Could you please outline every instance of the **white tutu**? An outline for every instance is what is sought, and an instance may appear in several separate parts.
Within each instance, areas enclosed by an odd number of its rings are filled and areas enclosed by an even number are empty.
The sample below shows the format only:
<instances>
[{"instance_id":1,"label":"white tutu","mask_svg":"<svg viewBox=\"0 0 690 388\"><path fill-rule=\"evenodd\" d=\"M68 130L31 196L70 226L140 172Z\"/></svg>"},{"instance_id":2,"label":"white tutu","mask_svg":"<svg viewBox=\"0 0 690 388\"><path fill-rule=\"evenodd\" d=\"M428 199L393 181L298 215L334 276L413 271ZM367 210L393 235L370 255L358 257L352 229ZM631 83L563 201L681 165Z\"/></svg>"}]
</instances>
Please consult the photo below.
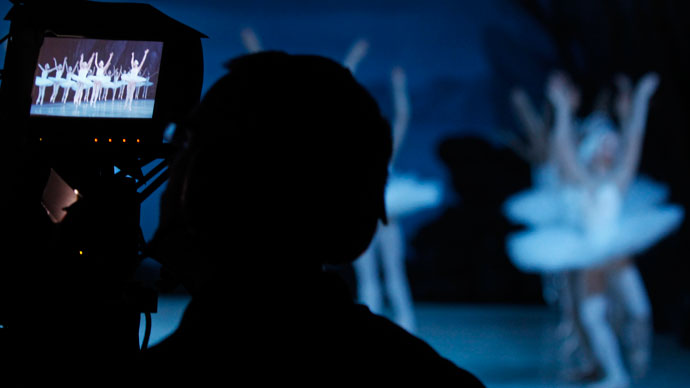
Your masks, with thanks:
<instances>
[{"instance_id":1,"label":"white tutu","mask_svg":"<svg viewBox=\"0 0 690 388\"><path fill-rule=\"evenodd\" d=\"M554 224L571 220L573 216L567 202L568 193L564 193L563 188L556 184L550 183L546 184L537 184L532 188L521 191L509 197L503 204L503 214L513 223L533 226L537 225ZM629 213L662 203L667 200L669 193L668 186L645 176L638 176L629 187L623 202L622 213ZM540 181L544 181L543 175Z\"/></svg>"},{"instance_id":2,"label":"white tutu","mask_svg":"<svg viewBox=\"0 0 690 388\"><path fill-rule=\"evenodd\" d=\"M662 203L668 200L670 193L669 187L666 185L645 176L638 176L632 183L628 189L623 205L622 213L640 210Z\"/></svg>"},{"instance_id":3,"label":"white tutu","mask_svg":"<svg viewBox=\"0 0 690 388\"><path fill-rule=\"evenodd\" d=\"M50 79L37 76L35 80L35 85L39 87L44 87L51 86L53 83Z\"/></svg>"},{"instance_id":4,"label":"white tutu","mask_svg":"<svg viewBox=\"0 0 690 388\"><path fill-rule=\"evenodd\" d=\"M560 189L553 187L536 187L530 189L524 190L509 197L503 204L503 214L512 222L517 224L532 225L541 225L557 223L562 220L563 205L563 200Z\"/></svg>"},{"instance_id":5,"label":"white tutu","mask_svg":"<svg viewBox=\"0 0 690 388\"><path fill-rule=\"evenodd\" d=\"M126 81L125 81L118 79L116 80L114 80L109 83L108 84L107 88L117 89L125 85L126 85Z\"/></svg>"},{"instance_id":6,"label":"white tutu","mask_svg":"<svg viewBox=\"0 0 690 388\"><path fill-rule=\"evenodd\" d=\"M134 83L138 83L145 82L147 78L136 75L128 73L126 73L121 76L121 79L127 82L128 83L132 82Z\"/></svg>"},{"instance_id":7,"label":"white tutu","mask_svg":"<svg viewBox=\"0 0 690 388\"><path fill-rule=\"evenodd\" d=\"M137 83L137 86L140 87L149 87L154 85L154 83L150 81L146 80L143 82L141 82Z\"/></svg>"},{"instance_id":8,"label":"white tutu","mask_svg":"<svg viewBox=\"0 0 690 388\"><path fill-rule=\"evenodd\" d=\"M89 87L93 86L93 82L87 77L86 76L82 76L76 75L78 76L73 76L73 80L78 84L80 84L84 87Z\"/></svg>"},{"instance_id":9,"label":"white tutu","mask_svg":"<svg viewBox=\"0 0 690 388\"><path fill-rule=\"evenodd\" d=\"M549 272L596 267L623 256L639 254L654 245L678 227L684 218L684 209L680 206L659 204L665 195L651 180L641 180L637 189L640 197L628 199L632 205L625 205L618 190L612 185L604 185L593 197L586 197L584 193L571 191L569 196L570 210L579 210L579 223L574 221L537 225L528 230L512 234L507 239L507 252L514 265L524 272ZM647 190L642 188L652 189L649 196L640 195Z\"/></svg>"},{"instance_id":10,"label":"white tutu","mask_svg":"<svg viewBox=\"0 0 690 388\"><path fill-rule=\"evenodd\" d=\"M78 89L78 83L72 80L71 80L64 82L62 86L65 88L70 88L75 91L79 90Z\"/></svg>"},{"instance_id":11,"label":"white tutu","mask_svg":"<svg viewBox=\"0 0 690 388\"><path fill-rule=\"evenodd\" d=\"M76 86L76 82L75 82L70 79L63 79L61 83L60 82L60 87L65 88L63 89L68 89Z\"/></svg>"},{"instance_id":12,"label":"white tutu","mask_svg":"<svg viewBox=\"0 0 690 388\"><path fill-rule=\"evenodd\" d=\"M112 81L112 80L111 76L107 76L106 74L101 82L102 83L102 87L108 89L112 89L116 88L116 83Z\"/></svg>"},{"instance_id":13,"label":"white tutu","mask_svg":"<svg viewBox=\"0 0 690 388\"><path fill-rule=\"evenodd\" d=\"M105 75L91 75L87 77L87 78L93 82L98 82L102 84L108 82L110 82L110 78L112 77Z\"/></svg>"},{"instance_id":14,"label":"white tutu","mask_svg":"<svg viewBox=\"0 0 690 388\"><path fill-rule=\"evenodd\" d=\"M54 85L58 85L58 86L62 84L65 80L64 78L58 77L48 77L48 78L53 84Z\"/></svg>"},{"instance_id":15,"label":"white tutu","mask_svg":"<svg viewBox=\"0 0 690 388\"><path fill-rule=\"evenodd\" d=\"M411 175L404 175L392 174L387 185L385 193L386 210L389 218L393 218L405 216L417 211L427 209L441 204L443 188L441 182L433 180L421 180Z\"/></svg>"}]
</instances>

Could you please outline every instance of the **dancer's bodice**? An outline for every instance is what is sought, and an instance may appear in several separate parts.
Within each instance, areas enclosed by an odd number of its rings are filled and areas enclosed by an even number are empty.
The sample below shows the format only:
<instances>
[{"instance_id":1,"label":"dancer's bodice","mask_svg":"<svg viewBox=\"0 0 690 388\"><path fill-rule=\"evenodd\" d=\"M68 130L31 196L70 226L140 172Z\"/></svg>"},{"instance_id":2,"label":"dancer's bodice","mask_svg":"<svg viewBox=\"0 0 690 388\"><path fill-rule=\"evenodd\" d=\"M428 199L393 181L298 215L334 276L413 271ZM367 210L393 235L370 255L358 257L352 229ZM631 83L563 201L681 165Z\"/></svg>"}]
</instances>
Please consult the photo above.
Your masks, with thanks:
<instances>
[{"instance_id":1,"label":"dancer's bodice","mask_svg":"<svg viewBox=\"0 0 690 388\"><path fill-rule=\"evenodd\" d=\"M615 231L617 226L621 210L622 200L622 195L619 188L613 182L607 182L588 190L580 189L574 197L580 203L576 204L579 212L580 224L588 238L595 244L606 242Z\"/></svg>"}]
</instances>

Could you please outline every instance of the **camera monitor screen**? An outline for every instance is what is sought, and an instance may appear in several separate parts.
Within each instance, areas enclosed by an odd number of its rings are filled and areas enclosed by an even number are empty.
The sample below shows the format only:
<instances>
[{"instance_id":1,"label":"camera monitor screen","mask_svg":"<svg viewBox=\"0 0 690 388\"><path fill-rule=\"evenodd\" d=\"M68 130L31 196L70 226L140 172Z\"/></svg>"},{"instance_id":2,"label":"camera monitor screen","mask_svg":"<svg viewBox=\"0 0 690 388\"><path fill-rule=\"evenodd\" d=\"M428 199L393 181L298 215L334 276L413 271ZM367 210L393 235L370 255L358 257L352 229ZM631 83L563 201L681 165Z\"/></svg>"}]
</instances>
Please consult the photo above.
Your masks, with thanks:
<instances>
[{"instance_id":1,"label":"camera monitor screen","mask_svg":"<svg viewBox=\"0 0 690 388\"><path fill-rule=\"evenodd\" d=\"M40 50L35 72L30 113L31 116L53 116L95 118L149 118L153 116L160 62L163 46L162 42L122 40L112 40L54 37L45 37Z\"/></svg>"}]
</instances>

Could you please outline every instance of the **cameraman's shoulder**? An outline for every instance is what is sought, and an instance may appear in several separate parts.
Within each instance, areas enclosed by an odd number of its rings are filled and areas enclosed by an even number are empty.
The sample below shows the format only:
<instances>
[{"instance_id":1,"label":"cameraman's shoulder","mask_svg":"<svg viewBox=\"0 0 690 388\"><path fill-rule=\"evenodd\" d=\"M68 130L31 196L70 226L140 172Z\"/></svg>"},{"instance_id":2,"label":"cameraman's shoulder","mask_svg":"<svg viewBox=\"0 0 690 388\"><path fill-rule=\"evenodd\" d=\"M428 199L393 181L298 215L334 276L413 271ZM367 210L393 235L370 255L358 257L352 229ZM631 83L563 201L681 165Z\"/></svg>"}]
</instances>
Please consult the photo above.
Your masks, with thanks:
<instances>
[{"instance_id":1,"label":"cameraman's shoulder","mask_svg":"<svg viewBox=\"0 0 690 388\"><path fill-rule=\"evenodd\" d=\"M403 379L411 379L422 378L428 381L451 382L461 387L484 387L480 380L468 371L458 366L450 360L442 356L426 342L384 317L372 313L367 307L360 305L354 305L355 324L353 329L357 332L364 343L365 348L362 352L365 359L375 365L384 374L391 376L398 376Z\"/></svg>"}]
</instances>

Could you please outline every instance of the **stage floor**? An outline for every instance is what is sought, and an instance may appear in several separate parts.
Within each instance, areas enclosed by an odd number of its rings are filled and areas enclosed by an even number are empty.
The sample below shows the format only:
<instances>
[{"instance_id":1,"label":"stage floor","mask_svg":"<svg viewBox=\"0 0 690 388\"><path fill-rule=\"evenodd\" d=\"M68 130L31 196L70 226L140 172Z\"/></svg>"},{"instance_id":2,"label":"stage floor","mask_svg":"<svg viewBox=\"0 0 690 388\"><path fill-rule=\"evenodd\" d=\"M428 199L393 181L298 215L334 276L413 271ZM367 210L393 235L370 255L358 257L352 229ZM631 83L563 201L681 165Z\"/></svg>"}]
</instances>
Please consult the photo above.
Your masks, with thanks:
<instances>
[{"instance_id":1,"label":"stage floor","mask_svg":"<svg viewBox=\"0 0 690 388\"><path fill-rule=\"evenodd\" d=\"M416 308L418 324L418 336L425 340L442 355L475 374L490 388L517 388L576 387L581 385L566 383L559 379L555 338L556 315L546 307L532 306L473 305L417 303ZM650 374L636 383L631 387L645 387L684 388L690 386L690 349L681 348L675 338L657 334L654 339L653 360ZM158 313L152 315L151 345L158 343L175 329L189 299L183 295L165 295L160 297Z\"/></svg>"},{"instance_id":2,"label":"stage floor","mask_svg":"<svg viewBox=\"0 0 690 388\"><path fill-rule=\"evenodd\" d=\"M153 113L154 105L154 100L148 99L142 99L132 100L131 109L125 108L125 100L117 100L99 101L92 105L88 102L84 102L78 106L71 102L64 103L45 103L42 105L31 105L30 115L69 117L96 118L151 118Z\"/></svg>"}]
</instances>

